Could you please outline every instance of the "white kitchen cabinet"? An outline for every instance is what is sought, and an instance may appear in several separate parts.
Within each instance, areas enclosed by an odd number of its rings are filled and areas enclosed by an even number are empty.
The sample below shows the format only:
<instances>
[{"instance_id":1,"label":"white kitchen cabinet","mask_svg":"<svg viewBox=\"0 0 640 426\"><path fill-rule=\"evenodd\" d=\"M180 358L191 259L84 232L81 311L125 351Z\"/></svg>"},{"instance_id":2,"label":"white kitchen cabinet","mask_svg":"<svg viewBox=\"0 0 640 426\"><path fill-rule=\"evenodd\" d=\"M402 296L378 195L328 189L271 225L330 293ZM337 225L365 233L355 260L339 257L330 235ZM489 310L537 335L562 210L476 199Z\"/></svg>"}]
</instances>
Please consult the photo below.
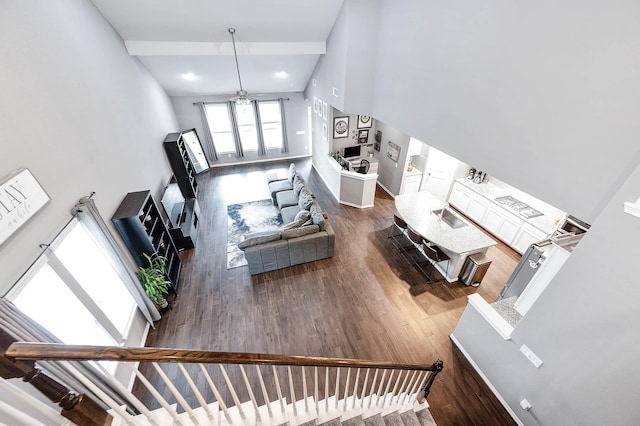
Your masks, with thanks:
<instances>
[{"instance_id":1,"label":"white kitchen cabinet","mask_svg":"<svg viewBox=\"0 0 640 426\"><path fill-rule=\"evenodd\" d=\"M449 204L455 207L459 210L466 214L469 204L473 194L473 191L456 182L453 187L450 195L448 200Z\"/></svg>"},{"instance_id":2,"label":"white kitchen cabinet","mask_svg":"<svg viewBox=\"0 0 640 426\"><path fill-rule=\"evenodd\" d=\"M546 239L549 235L526 222L520 227L511 245L513 248L521 254L523 254L531 244Z\"/></svg>"},{"instance_id":3,"label":"white kitchen cabinet","mask_svg":"<svg viewBox=\"0 0 640 426\"><path fill-rule=\"evenodd\" d=\"M519 229L524 221L513 214L503 209L494 203L490 203L487 209L487 211L481 223L481 225L506 243L510 245L514 239Z\"/></svg>"},{"instance_id":4,"label":"white kitchen cabinet","mask_svg":"<svg viewBox=\"0 0 640 426\"><path fill-rule=\"evenodd\" d=\"M489 200L481 195L474 193L472 196L465 214L472 219L477 223L482 223L483 220L490 202Z\"/></svg>"},{"instance_id":5,"label":"white kitchen cabinet","mask_svg":"<svg viewBox=\"0 0 640 426\"><path fill-rule=\"evenodd\" d=\"M419 190L422 178L422 173L409 175L404 178L404 188L402 192L404 194L411 193L415 193L419 192Z\"/></svg>"}]
</instances>

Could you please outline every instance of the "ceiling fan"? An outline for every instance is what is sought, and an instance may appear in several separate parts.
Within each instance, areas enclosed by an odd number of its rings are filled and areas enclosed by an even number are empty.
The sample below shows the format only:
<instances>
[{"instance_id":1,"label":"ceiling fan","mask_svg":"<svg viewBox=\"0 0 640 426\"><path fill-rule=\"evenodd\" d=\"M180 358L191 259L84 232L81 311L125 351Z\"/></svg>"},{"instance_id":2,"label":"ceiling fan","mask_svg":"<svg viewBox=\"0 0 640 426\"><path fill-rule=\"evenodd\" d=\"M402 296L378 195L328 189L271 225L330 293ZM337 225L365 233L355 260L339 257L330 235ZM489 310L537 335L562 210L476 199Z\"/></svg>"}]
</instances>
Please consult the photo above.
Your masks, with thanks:
<instances>
[{"instance_id":1,"label":"ceiling fan","mask_svg":"<svg viewBox=\"0 0 640 426\"><path fill-rule=\"evenodd\" d=\"M263 96L263 94L254 94L250 96L247 91L243 89L239 67L237 53L235 43L235 28L228 28L228 31L231 36L232 40L235 61L239 84L240 90L236 91L234 96L229 97L229 101L235 102L238 105L249 105L254 98ZM228 97L228 95L218 96L221 97Z\"/></svg>"}]
</instances>

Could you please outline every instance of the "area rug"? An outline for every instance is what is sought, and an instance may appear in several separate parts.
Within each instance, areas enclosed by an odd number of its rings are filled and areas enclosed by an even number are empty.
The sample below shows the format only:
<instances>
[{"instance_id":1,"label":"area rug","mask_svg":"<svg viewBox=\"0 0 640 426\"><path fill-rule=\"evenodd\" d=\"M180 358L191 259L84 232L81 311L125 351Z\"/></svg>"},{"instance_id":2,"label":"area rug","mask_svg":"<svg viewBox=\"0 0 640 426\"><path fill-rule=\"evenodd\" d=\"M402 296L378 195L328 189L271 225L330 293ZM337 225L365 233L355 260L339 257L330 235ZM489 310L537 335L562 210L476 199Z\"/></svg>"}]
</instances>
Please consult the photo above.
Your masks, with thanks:
<instances>
[{"instance_id":1,"label":"area rug","mask_svg":"<svg viewBox=\"0 0 640 426\"><path fill-rule=\"evenodd\" d=\"M282 226L282 219L277 208L273 204L270 198L263 200L255 201L244 203L227 205L228 223L227 254L227 269L243 266L247 264L243 251L236 246L242 239L244 235L251 233L275 230Z\"/></svg>"}]
</instances>

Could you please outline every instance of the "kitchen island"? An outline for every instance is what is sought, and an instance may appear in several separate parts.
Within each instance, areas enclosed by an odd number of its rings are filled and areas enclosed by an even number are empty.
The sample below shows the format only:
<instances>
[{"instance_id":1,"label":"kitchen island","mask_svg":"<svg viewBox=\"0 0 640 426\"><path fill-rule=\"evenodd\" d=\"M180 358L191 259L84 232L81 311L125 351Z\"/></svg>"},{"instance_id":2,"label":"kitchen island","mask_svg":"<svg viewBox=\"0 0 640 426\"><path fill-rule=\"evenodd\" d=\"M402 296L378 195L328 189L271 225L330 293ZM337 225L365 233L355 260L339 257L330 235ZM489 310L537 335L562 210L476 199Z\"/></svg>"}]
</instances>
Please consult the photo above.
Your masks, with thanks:
<instances>
[{"instance_id":1,"label":"kitchen island","mask_svg":"<svg viewBox=\"0 0 640 426\"><path fill-rule=\"evenodd\" d=\"M401 218L416 232L442 249L451 259L446 271L439 265L435 265L440 273L450 282L457 281L467 256L479 253L485 254L488 248L498 243L488 236L473 224L457 214L444 203L434 196L427 192L420 192L408 194L399 195L395 197L395 206Z\"/></svg>"}]
</instances>

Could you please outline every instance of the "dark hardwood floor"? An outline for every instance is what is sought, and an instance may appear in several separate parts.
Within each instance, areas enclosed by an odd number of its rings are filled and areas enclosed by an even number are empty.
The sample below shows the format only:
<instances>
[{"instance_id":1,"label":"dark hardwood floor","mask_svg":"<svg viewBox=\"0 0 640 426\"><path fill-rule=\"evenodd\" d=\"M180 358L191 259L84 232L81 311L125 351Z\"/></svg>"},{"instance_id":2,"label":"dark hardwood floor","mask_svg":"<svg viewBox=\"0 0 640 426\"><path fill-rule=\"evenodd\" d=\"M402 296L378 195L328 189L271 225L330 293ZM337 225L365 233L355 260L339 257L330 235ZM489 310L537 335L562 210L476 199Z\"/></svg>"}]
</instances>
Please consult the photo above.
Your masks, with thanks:
<instances>
[{"instance_id":1,"label":"dark hardwood floor","mask_svg":"<svg viewBox=\"0 0 640 426\"><path fill-rule=\"evenodd\" d=\"M199 177L200 226L196 249L181 253L184 262L179 293L172 308L148 335L147 346L177 348L370 359L384 361L431 363L440 357L444 362L444 370L438 377L428 398L433 416L439 425L511 425L515 423L449 339L467 302L467 295L477 292L490 302L494 301L520 257L503 244L490 248L488 254L493 262L480 286L476 288L444 281L423 285L424 278L392 245L386 236L395 210L393 199L378 187L374 208L358 209L341 205L334 200L307 158L294 161L326 213L336 233L335 254L333 258L288 268L251 277L246 267L226 270L226 204L269 198L264 171L275 168L286 168L291 161L212 169L211 173ZM141 366L142 371L151 370L150 366ZM135 392L142 393L137 383Z\"/></svg>"}]
</instances>

